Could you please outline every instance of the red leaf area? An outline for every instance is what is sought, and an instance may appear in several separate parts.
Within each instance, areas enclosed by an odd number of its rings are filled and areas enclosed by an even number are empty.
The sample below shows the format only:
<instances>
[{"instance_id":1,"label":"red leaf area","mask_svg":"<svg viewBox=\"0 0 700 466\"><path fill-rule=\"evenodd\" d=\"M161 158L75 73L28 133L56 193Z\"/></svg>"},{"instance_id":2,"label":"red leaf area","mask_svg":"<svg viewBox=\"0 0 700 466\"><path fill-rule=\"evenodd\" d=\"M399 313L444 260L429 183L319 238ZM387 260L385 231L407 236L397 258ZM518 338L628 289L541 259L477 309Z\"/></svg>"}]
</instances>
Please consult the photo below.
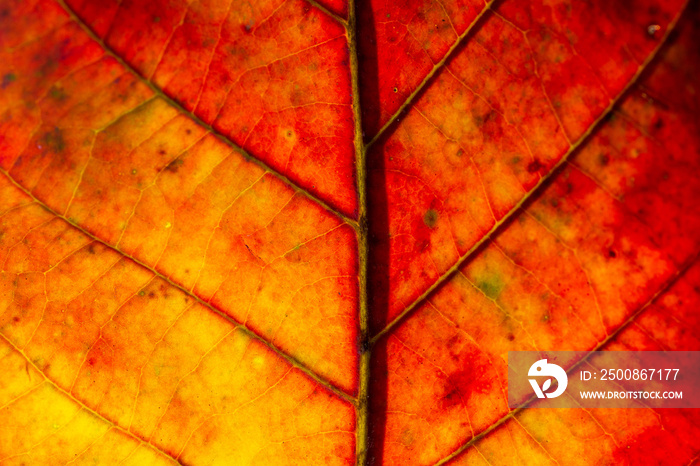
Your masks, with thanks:
<instances>
[{"instance_id":1,"label":"red leaf area","mask_svg":"<svg viewBox=\"0 0 700 466\"><path fill-rule=\"evenodd\" d=\"M264 0L260 2L89 0L0 0L0 393L0 464L463 464L467 465L693 464L700 453L700 415L689 409L532 409L536 400L512 410L507 405L507 352L521 350L700 350L700 209L700 120L700 11L697 2L646 0L430 1ZM585 361L569 368L573 373L591 366Z\"/></svg>"}]
</instances>

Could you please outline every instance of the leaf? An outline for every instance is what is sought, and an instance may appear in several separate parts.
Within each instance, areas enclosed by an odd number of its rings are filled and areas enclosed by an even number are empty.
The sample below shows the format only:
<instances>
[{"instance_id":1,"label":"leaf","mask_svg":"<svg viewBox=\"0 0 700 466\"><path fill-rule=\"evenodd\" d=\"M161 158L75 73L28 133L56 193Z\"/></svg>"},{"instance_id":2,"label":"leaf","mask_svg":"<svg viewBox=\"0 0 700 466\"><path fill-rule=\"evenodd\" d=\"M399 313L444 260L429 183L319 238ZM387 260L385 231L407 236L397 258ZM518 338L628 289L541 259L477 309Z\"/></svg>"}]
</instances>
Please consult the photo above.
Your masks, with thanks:
<instances>
[{"instance_id":1,"label":"leaf","mask_svg":"<svg viewBox=\"0 0 700 466\"><path fill-rule=\"evenodd\" d=\"M0 463L5 464L622 464L688 464L698 456L699 415L685 410L536 410L507 408L506 355L511 350L698 350L700 187L694 177L700 167L698 7L681 1L389 2L374 0L346 4L340 0L245 2L0 0L0 306ZM567 367L573 373L588 364L584 359Z\"/></svg>"}]
</instances>

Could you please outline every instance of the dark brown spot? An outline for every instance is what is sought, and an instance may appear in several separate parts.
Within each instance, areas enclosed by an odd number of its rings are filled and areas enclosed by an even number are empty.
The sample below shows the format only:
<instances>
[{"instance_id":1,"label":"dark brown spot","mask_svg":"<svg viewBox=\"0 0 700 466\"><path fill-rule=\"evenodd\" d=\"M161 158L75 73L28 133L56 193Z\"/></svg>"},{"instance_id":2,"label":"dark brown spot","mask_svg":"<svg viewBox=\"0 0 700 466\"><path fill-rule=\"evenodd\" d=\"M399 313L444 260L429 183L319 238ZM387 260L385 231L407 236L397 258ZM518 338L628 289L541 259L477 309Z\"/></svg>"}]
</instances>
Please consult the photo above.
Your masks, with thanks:
<instances>
[{"instance_id":1,"label":"dark brown spot","mask_svg":"<svg viewBox=\"0 0 700 466\"><path fill-rule=\"evenodd\" d=\"M52 151L56 153L62 152L65 148L66 145L64 140L62 131L58 127L54 127L52 131L48 132L44 135L43 140L44 144Z\"/></svg>"},{"instance_id":2,"label":"dark brown spot","mask_svg":"<svg viewBox=\"0 0 700 466\"><path fill-rule=\"evenodd\" d=\"M438 213L437 211L433 209L429 209L424 215L423 220L425 225L432 229L433 228L434 228L438 220Z\"/></svg>"},{"instance_id":3,"label":"dark brown spot","mask_svg":"<svg viewBox=\"0 0 700 466\"><path fill-rule=\"evenodd\" d=\"M529 163L527 167L527 172L532 173L539 172L543 167L539 160L535 159L535 160Z\"/></svg>"},{"instance_id":4,"label":"dark brown spot","mask_svg":"<svg viewBox=\"0 0 700 466\"><path fill-rule=\"evenodd\" d=\"M184 164L183 160L178 158L174 160L167 165L165 169L170 172L173 173L177 173L180 167Z\"/></svg>"},{"instance_id":5,"label":"dark brown spot","mask_svg":"<svg viewBox=\"0 0 700 466\"><path fill-rule=\"evenodd\" d=\"M60 100L64 100L66 97L64 90L55 86L54 86L49 90L49 95L53 98L60 101Z\"/></svg>"},{"instance_id":6,"label":"dark brown spot","mask_svg":"<svg viewBox=\"0 0 700 466\"><path fill-rule=\"evenodd\" d=\"M8 73L3 76L2 81L0 84L0 88L4 89L16 80L16 75L13 73Z\"/></svg>"}]
</instances>

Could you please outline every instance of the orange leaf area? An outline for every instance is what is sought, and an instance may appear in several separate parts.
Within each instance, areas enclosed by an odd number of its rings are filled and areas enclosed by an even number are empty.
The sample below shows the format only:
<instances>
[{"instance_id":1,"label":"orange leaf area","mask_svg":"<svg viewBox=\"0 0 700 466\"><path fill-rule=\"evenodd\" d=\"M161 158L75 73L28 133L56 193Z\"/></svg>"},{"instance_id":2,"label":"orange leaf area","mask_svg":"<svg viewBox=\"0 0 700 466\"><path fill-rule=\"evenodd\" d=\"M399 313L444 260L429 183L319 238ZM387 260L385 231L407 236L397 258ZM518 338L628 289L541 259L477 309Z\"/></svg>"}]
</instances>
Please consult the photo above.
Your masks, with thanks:
<instances>
[{"instance_id":1,"label":"orange leaf area","mask_svg":"<svg viewBox=\"0 0 700 466\"><path fill-rule=\"evenodd\" d=\"M58 215L149 268L198 299L222 311L310 365L318 365L317 371L350 392L354 388L357 359L354 349L356 310L354 234L351 228L207 131L165 100L109 56L65 14L57 11L47 37L34 42L31 29L21 26L8 37L11 47L5 61L16 70L25 68L4 92L10 117L23 119L22 126L11 134L22 141L4 152L1 164L9 176ZM37 60L54 64L38 75L29 71ZM54 63L59 56L63 61L60 67Z\"/></svg>"},{"instance_id":2,"label":"orange leaf area","mask_svg":"<svg viewBox=\"0 0 700 466\"><path fill-rule=\"evenodd\" d=\"M2 316L2 363L5 380L0 401L4 409L3 450L27 455L34 461L64 461L75 458L88 462L105 454L103 462L134 461L143 454L165 462L164 453L188 463L195 459L215 462L233 455L243 461L278 461L279 457L293 463L317 441L332 445L333 453L318 451L318 461L347 459L353 456L353 408L322 388L242 328L208 309L203 303L142 266L80 232L47 211L5 180L0 187L2 193L3 231L1 293L5 304ZM120 442L120 449L103 453L104 442ZM161 451L145 448L147 442Z\"/></svg>"},{"instance_id":3,"label":"orange leaf area","mask_svg":"<svg viewBox=\"0 0 700 466\"><path fill-rule=\"evenodd\" d=\"M0 0L0 465L456 464L471 465L693 464L700 454L700 414L690 409L537 409L537 398L513 410L507 404L507 351L700 350L700 184L696 179L700 169L700 9L697 1L447 0L265 0L257 2L202 0ZM592 366L585 360L566 368L572 376Z\"/></svg>"}]
</instances>

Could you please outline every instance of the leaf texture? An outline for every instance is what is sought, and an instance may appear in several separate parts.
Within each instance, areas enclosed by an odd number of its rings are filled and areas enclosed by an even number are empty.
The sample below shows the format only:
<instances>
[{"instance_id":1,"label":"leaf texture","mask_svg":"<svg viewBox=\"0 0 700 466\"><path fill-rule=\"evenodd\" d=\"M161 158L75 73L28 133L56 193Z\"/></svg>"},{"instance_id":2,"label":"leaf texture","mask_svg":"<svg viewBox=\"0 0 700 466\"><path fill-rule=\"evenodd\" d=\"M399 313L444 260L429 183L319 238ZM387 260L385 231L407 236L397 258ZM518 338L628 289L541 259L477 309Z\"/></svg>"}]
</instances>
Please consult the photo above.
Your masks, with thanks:
<instances>
[{"instance_id":1,"label":"leaf texture","mask_svg":"<svg viewBox=\"0 0 700 466\"><path fill-rule=\"evenodd\" d=\"M700 264L700 185L694 180L700 168L699 10L696 1L406 1L362 0L167 1L0 0L0 278L0 464L471 464L691 464L700 453L700 416L689 410L535 410L507 408L507 352L518 350L699 350ZM584 359L566 368L573 374L590 364Z\"/></svg>"}]
</instances>

